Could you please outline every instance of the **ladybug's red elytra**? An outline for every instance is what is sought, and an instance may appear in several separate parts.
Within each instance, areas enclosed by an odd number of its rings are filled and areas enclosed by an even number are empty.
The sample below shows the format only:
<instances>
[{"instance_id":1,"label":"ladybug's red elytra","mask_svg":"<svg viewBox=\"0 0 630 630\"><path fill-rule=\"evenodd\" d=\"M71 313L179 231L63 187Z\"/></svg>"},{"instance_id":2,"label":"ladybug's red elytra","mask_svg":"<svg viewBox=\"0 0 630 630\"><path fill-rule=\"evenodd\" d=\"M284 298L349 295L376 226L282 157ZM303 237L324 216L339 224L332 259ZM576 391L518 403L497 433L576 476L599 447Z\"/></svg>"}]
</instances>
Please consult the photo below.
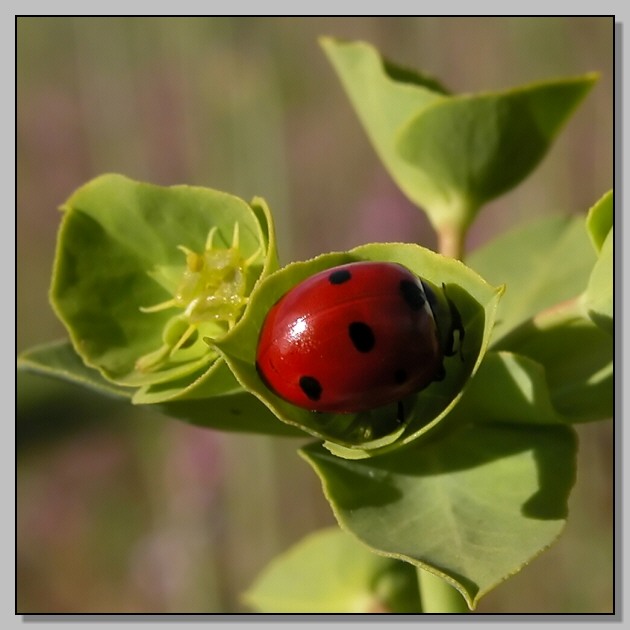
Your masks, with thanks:
<instances>
[{"instance_id":1,"label":"ladybug's red elytra","mask_svg":"<svg viewBox=\"0 0 630 630\"><path fill-rule=\"evenodd\" d=\"M266 386L283 399L297 406L314 411L344 413L365 411L396 402L444 377L443 358L453 354L453 333L457 330L462 341L463 329L457 310L442 289L420 278L399 263L363 261L345 264L319 272L296 285L277 301L267 314L260 333L255 367Z\"/></svg>"}]
</instances>

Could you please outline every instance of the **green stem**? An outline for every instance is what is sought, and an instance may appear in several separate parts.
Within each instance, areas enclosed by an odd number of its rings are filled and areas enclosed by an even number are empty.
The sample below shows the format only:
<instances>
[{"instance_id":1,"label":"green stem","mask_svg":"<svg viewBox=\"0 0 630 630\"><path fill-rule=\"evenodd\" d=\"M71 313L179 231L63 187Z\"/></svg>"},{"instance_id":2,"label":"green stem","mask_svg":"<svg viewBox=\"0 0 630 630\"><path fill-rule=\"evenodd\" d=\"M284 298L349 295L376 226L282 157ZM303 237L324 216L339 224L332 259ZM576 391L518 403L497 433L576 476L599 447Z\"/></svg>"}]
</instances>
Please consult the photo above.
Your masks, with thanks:
<instances>
[{"instance_id":1,"label":"green stem","mask_svg":"<svg viewBox=\"0 0 630 630\"><path fill-rule=\"evenodd\" d=\"M437 228L438 246L438 250L442 255L459 260L463 260L465 252L465 247L466 227L459 223L444 223Z\"/></svg>"},{"instance_id":2,"label":"green stem","mask_svg":"<svg viewBox=\"0 0 630 630\"><path fill-rule=\"evenodd\" d=\"M438 237L438 252L443 255L463 262L465 254L465 243L468 230L482 206L465 197L458 200L452 200L452 204L448 204L442 207L438 206L433 208L434 212L429 214L438 220L432 223Z\"/></svg>"},{"instance_id":3,"label":"green stem","mask_svg":"<svg viewBox=\"0 0 630 630\"><path fill-rule=\"evenodd\" d=\"M457 614L470 612L466 602L461 594L452 586L443 579L419 567L417 569L422 609L422 613L444 613Z\"/></svg>"}]
</instances>

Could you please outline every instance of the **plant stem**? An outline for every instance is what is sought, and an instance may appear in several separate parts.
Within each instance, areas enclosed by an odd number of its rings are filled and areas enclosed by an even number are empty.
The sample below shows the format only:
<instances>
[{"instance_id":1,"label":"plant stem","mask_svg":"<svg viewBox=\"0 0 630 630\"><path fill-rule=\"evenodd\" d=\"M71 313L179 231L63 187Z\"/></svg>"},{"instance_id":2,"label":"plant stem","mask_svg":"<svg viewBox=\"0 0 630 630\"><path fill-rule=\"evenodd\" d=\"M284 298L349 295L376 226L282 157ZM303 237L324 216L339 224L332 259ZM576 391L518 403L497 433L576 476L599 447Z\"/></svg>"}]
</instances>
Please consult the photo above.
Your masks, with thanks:
<instances>
[{"instance_id":1,"label":"plant stem","mask_svg":"<svg viewBox=\"0 0 630 630\"><path fill-rule=\"evenodd\" d=\"M469 609L462 595L452 586L441 578L419 567L417 569L422 609L423 613L448 613L453 614L468 613Z\"/></svg>"},{"instance_id":2,"label":"plant stem","mask_svg":"<svg viewBox=\"0 0 630 630\"><path fill-rule=\"evenodd\" d=\"M437 228L438 244L438 250L442 255L456 259L463 260L464 255L466 228L462 225L458 223L444 223Z\"/></svg>"}]
</instances>

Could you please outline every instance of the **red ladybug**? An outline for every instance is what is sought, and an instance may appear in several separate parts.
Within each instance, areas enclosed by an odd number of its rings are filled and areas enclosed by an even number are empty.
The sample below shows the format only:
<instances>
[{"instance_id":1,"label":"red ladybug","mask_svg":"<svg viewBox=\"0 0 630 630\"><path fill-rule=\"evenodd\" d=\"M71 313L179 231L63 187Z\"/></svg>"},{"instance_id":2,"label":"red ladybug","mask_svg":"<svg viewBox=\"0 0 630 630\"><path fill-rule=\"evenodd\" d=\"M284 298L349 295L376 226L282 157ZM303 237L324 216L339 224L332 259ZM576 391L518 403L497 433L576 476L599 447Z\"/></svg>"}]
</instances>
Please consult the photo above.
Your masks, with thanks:
<instances>
[{"instance_id":1,"label":"red ladybug","mask_svg":"<svg viewBox=\"0 0 630 630\"><path fill-rule=\"evenodd\" d=\"M355 262L328 269L311 276L287 292L270 310L262 326L257 349L256 368L266 386L284 400L312 411L345 413L364 411L396 402L444 377L443 357L453 354L453 331L459 330L461 342L463 331L457 310L441 289L421 279L400 264L384 262Z\"/></svg>"}]
</instances>

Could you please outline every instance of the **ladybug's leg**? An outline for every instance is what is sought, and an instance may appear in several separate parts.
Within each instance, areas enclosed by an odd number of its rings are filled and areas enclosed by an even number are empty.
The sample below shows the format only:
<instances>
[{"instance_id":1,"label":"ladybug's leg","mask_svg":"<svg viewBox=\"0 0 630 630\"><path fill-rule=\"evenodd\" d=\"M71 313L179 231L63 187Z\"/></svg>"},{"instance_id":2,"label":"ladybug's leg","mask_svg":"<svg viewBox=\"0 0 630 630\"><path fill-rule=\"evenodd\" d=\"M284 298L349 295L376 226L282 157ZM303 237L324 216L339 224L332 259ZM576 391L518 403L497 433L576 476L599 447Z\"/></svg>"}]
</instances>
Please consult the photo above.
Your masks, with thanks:
<instances>
[{"instance_id":1,"label":"ladybug's leg","mask_svg":"<svg viewBox=\"0 0 630 630\"><path fill-rule=\"evenodd\" d=\"M435 376L434 374L433 380L434 382L438 382L444 380L446 373L443 363L442 363L436 371Z\"/></svg>"},{"instance_id":2,"label":"ladybug's leg","mask_svg":"<svg viewBox=\"0 0 630 630\"><path fill-rule=\"evenodd\" d=\"M442 287L449 309L451 318L451 322L449 342L449 346L445 351L445 356L451 356L455 354L455 333L458 333L457 345L459 349L459 353L463 362L463 353L462 349L465 331L460 313L453 301L446 295L446 286L443 282Z\"/></svg>"}]
</instances>

